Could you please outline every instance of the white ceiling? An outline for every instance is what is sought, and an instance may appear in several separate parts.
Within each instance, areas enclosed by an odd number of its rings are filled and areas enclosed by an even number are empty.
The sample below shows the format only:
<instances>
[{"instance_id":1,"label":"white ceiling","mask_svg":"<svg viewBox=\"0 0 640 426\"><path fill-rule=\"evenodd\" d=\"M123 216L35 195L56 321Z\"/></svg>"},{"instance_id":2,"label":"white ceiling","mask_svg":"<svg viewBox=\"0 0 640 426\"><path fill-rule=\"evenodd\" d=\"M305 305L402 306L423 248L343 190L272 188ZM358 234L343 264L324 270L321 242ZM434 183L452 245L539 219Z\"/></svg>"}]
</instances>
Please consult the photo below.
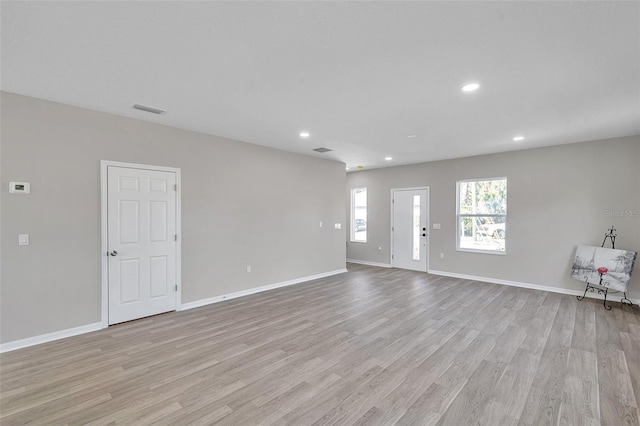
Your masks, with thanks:
<instances>
[{"instance_id":1,"label":"white ceiling","mask_svg":"<svg viewBox=\"0 0 640 426\"><path fill-rule=\"evenodd\" d=\"M372 168L621 136L640 134L640 2L554 2L43 2L2 2L1 86L3 90L343 162L352 167ZM156 116L129 108L134 102L165 109L168 113ZM461 93L460 86L475 80L482 85L476 93ZM317 155L312 148L328 147L335 151ZM303 141L298 134L308 130L312 136ZM511 138L522 133L526 140L516 143Z\"/></svg>"}]
</instances>

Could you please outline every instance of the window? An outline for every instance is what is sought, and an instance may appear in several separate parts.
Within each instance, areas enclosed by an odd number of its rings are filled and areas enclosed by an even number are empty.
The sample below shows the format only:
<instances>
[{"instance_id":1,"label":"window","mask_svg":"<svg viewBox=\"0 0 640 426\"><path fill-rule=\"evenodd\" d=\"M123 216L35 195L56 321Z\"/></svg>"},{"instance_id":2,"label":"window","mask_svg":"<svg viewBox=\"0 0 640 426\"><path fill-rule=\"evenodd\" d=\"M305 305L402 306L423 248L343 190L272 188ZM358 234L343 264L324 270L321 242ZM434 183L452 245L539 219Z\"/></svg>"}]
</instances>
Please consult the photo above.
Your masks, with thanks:
<instances>
[{"instance_id":1,"label":"window","mask_svg":"<svg viewBox=\"0 0 640 426\"><path fill-rule=\"evenodd\" d=\"M355 188L351 190L351 236L350 240L353 242L367 242L367 188Z\"/></svg>"},{"instance_id":2,"label":"window","mask_svg":"<svg viewBox=\"0 0 640 426\"><path fill-rule=\"evenodd\" d=\"M469 251L498 254L505 254L507 203L507 178L491 178L489 179L478 179L457 181L457 249L463 251Z\"/></svg>"},{"instance_id":3,"label":"window","mask_svg":"<svg viewBox=\"0 0 640 426\"><path fill-rule=\"evenodd\" d=\"M416 261L420 261L420 243L421 231L420 227L421 215L421 195L413 195L413 220L412 227L413 231L412 254L412 260Z\"/></svg>"}]
</instances>

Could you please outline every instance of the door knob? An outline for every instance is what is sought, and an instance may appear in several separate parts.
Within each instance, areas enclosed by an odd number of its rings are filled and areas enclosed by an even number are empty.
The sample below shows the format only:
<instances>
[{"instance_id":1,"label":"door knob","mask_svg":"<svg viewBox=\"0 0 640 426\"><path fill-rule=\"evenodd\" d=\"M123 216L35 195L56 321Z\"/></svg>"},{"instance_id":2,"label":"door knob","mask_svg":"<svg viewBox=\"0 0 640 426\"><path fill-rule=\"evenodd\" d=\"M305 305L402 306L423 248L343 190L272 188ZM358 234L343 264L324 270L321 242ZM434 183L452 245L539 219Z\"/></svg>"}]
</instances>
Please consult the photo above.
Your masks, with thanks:
<instances>
[{"instance_id":1,"label":"door knob","mask_svg":"<svg viewBox=\"0 0 640 426\"><path fill-rule=\"evenodd\" d=\"M426 227L422 227L424 228L421 230L426 231Z\"/></svg>"},{"instance_id":2,"label":"door knob","mask_svg":"<svg viewBox=\"0 0 640 426\"><path fill-rule=\"evenodd\" d=\"M109 252L110 256L117 256L118 252L114 250L115 251L111 251L110 254Z\"/></svg>"},{"instance_id":3,"label":"door knob","mask_svg":"<svg viewBox=\"0 0 640 426\"><path fill-rule=\"evenodd\" d=\"M422 236L425 237L426 235L426 233L423 233Z\"/></svg>"}]
</instances>

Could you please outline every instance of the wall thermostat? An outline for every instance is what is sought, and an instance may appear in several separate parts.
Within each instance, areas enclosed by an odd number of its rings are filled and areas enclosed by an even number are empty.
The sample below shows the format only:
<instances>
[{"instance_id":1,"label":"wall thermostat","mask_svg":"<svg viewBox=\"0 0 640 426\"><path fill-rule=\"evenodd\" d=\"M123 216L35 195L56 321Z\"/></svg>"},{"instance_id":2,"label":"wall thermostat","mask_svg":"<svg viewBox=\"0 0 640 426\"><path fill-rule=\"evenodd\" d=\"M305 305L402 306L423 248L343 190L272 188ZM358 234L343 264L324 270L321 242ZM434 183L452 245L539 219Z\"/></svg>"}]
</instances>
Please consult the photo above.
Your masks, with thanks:
<instances>
[{"instance_id":1,"label":"wall thermostat","mask_svg":"<svg viewBox=\"0 0 640 426\"><path fill-rule=\"evenodd\" d=\"M9 192L12 193L21 193L26 194L30 193L30 184L26 182L10 182L9 185Z\"/></svg>"}]
</instances>

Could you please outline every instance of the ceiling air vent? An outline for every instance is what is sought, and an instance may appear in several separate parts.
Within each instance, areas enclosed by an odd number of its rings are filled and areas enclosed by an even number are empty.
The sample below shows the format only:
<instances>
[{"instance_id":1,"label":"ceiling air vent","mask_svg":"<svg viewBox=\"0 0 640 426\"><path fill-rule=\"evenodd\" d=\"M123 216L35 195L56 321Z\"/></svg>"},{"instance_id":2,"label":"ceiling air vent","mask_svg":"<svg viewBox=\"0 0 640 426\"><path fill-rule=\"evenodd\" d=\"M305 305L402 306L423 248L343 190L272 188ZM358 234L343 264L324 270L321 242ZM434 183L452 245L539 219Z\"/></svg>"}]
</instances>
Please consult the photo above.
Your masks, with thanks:
<instances>
[{"instance_id":1,"label":"ceiling air vent","mask_svg":"<svg viewBox=\"0 0 640 426\"><path fill-rule=\"evenodd\" d=\"M332 150L327 148L322 147L318 148L312 150L320 153L324 153L332 151Z\"/></svg>"},{"instance_id":2,"label":"ceiling air vent","mask_svg":"<svg viewBox=\"0 0 640 426\"><path fill-rule=\"evenodd\" d=\"M156 108L139 104L133 104L131 108L135 109L155 114L162 114L166 111Z\"/></svg>"}]
</instances>

